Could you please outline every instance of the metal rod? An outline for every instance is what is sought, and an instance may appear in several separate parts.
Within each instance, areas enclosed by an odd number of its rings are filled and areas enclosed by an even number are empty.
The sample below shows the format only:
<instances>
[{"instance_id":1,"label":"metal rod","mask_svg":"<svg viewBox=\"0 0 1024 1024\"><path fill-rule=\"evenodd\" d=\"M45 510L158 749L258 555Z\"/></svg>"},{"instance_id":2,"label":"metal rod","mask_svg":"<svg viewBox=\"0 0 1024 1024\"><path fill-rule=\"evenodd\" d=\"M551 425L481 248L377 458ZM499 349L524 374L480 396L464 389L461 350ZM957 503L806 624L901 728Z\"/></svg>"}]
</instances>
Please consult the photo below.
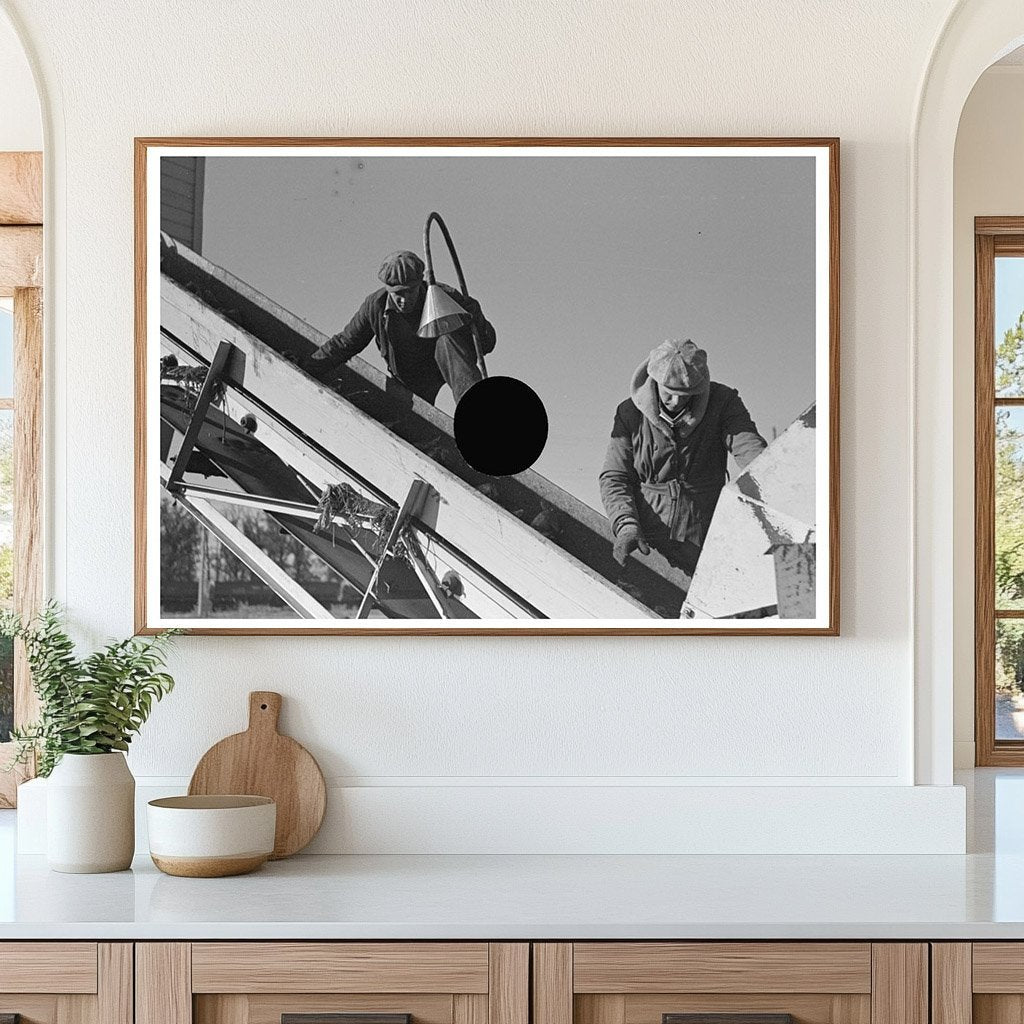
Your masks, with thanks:
<instances>
[{"instance_id":1,"label":"metal rod","mask_svg":"<svg viewBox=\"0 0 1024 1024\"><path fill-rule=\"evenodd\" d=\"M418 515L422 508L430 488L423 480L415 479L412 483L408 493L400 508L382 549L355 618L362 619L367 618L374 603L374 593L380 573L390 554L393 546L410 519Z\"/></svg>"},{"instance_id":2,"label":"metal rod","mask_svg":"<svg viewBox=\"0 0 1024 1024\"><path fill-rule=\"evenodd\" d=\"M460 289L464 297L469 297L467 285L457 253L449 231L444 221L437 212L432 211L428 216L424 230L424 247L427 281L428 286L434 285L436 281L433 267L430 243L430 231L432 223L436 222L441 230L449 251L457 276ZM471 320L470 328L476 359L476 363L482 379L486 379L488 375L476 322Z\"/></svg>"},{"instance_id":3,"label":"metal rod","mask_svg":"<svg viewBox=\"0 0 1024 1024\"><path fill-rule=\"evenodd\" d=\"M445 609L443 600L444 595L434 574L430 569L426 562L417 539L409 533L406 537L406 545L414 571L426 591L440 618L445 619L451 618Z\"/></svg>"},{"instance_id":4,"label":"metal rod","mask_svg":"<svg viewBox=\"0 0 1024 1024\"><path fill-rule=\"evenodd\" d=\"M203 424L231 352L232 346L228 341L221 341L207 372L182 441L166 484L168 490L173 491L179 486L186 469Z\"/></svg>"}]
</instances>

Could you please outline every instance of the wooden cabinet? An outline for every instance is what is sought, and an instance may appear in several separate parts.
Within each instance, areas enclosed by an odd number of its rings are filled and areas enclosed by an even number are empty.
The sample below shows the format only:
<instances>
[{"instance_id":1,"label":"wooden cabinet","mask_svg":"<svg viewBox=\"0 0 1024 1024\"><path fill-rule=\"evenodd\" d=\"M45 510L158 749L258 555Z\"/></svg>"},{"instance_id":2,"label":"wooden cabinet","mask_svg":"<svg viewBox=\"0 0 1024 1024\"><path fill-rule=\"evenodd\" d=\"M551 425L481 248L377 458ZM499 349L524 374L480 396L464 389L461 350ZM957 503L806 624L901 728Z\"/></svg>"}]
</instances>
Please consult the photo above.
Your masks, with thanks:
<instances>
[{"instance_id":1,"label":"wooden cabinet","mask_svg":"<svg viewBox=\"0 0 1024 1024\"><path fill-rule=\"evenodd\" d=\"M932 945L933 1007L934 1024L1019 1024L1024 1018L1024 942L978 942L974 943L936 943Z\"/></svg>"},{"instance_id":2,"label":"wooden cabinet","mask_svg":"<svg viewBox=\"0 0 1024 1024\"><path fill-rule=\"evenodd\" d=\"M0 1018L13 1018L23 1024L132 1024L132 943L59 942L0 942Z\"/></svg>"},{"instance_id":3,"label":"wooden cabinet","mask_svg":"<svg viewBox=\"0 0 1024 1024\"><path fill-rule=\"evenodd\" d=\"M136 948L136 1024L282 1024L286 1016L288 1024L403 1024L407 1014L411 1024L529 1024L529 946L525 943L447 942L346 943L342 942L214 942L206 943L139 943Z\"/></svg>"},{"instance_id":4,"label":"wooden cabinet","mask_svg":"<svg viewBox=\"0 0 1024 1024\"><path fill-rule=\"evenodd\" d=\"M0 1016L19 1014L22 1024L1020 1024L1024 1019L1024 943L718 942L223 942L20 942L0 943Z\"/></svg>"},{"instance_id":5,"label":"wooden cabinet","mask_svg":"<svg viewBox=\"0 0 1024 1024\"><path fill-rule=\"evenodd\" d=\"M533 1024L711 1024L704 1015L734 1015L715 1019L719 1024L788 1024L786 1014L794 1024L928 1024L929 947L922 943L653 942L597 943L538 943L533 946Z\"/></svg>"}]
</instances>

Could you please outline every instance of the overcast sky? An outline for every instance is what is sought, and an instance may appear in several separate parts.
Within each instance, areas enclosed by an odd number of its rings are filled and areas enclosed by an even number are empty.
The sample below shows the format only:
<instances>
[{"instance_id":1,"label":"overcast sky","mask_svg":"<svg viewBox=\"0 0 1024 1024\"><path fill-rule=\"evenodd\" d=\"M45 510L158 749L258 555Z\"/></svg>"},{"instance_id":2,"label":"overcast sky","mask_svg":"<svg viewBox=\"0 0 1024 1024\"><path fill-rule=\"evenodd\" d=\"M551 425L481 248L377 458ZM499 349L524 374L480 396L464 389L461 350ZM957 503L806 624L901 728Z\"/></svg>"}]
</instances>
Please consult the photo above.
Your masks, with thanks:
<instances>
[{"instance_id":1,"label":"overcast sky","mask_svg":"<svg viewBox=\"0 0 1024 1024\"><path fill-rule=\"evenodd\" d=\"M548 411L551 435L536 470L600 510L597 483L615 408L627 395L631 374L654 346L667 337L688 337L707 350L712 378L737 388L765 437L783 429L814 400L814 165L811 157L338 157L216 157L207 159L203 252L207 256L327 334L340 330L365 296L379 286L375 274L384 254L403 247L422 253L422 229L428 212L438 210L451 230L470 288L498 332L497 350L487 358L489 373L520 377L537 390ZM436 228L432 242L438 279L456 284ZM448 413L454 410L447 387L437 402ZM362 355L381 367L375 346Z\"/></svg>"}]
</instances>

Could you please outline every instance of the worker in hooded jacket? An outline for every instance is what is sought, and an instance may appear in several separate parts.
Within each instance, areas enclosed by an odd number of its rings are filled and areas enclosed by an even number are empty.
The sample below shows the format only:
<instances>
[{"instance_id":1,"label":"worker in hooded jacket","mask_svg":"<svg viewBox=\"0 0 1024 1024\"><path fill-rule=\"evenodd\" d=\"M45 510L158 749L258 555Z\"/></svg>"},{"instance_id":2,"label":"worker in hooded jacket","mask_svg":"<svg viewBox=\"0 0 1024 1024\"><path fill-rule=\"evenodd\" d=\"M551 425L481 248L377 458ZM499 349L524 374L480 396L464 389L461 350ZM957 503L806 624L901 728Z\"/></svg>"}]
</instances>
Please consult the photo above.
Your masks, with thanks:
<instances>
[{"instance_id":1,"label":"worker in hooded jacket","mask_svg":"<svg viewBox=\"0 0 1024 1024\"><path fill-rule=\"evenodd\" d=\"M424 278L425 265L418 255L410 251L396 251L385 258L377 273L383 286L366 297L344 329L301 362L303 369L321 378L361 352L374 340L391 374L426 402L433 403L443 385L448 384L457 403L470 387L481 379L469 324L437 338L422 338L417 335L427 290ZM478 331L482 352L487 355L494 349L496 340L494 328L484 316L477 301L442 283L442 288L472 316Z\"/></svg>"},{"instance_id":2,"label":"worker in hooded jacket","mask_svg":"<svg viewBox=\"0 0 1024 1024\"><path fill-rule=\"evenodd\" d=\"M623 566L629 553L637 550L646 555L653 546L674 565L692 574L722 489L727 481L727 456L731 452L742 470L767 446L736 390L710 379L706 352L689 340L670 339L657 346L633 374L630 398L618 405L600 481L601 494L614 539L614 557Z\"/></svg>"}]
</instances>

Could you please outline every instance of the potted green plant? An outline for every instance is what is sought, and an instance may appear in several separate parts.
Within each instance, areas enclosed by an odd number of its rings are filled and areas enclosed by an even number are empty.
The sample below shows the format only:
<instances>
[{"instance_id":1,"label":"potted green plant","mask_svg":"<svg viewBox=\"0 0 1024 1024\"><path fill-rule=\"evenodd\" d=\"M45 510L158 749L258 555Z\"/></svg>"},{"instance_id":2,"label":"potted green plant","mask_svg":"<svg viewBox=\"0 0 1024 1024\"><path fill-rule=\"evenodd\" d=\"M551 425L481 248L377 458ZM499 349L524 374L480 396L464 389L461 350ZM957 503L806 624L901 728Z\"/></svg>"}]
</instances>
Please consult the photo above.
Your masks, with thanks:
<instances>
[{"instance_id":1,"label":"potted green plant","mask_svg":"<svg viewBox=\"0 0 1024 1024\"><path fill-rule=\"evenodd\" d=\"M123 756L133 736L151 714L152 705L173 689L173 678L162 670L173 630L150 638L133 637L112 643L80 658L63 624L59 606L51 602L36 618L26 623L11 611L0 613L0 634L22 641L41 711L37 721L12 732L17 751L12 767L35 756L38 776L47 777L47 858L51 869L66 872L104 872L129 868L134 852L134 779Z\"/></svg>"}]
</instances>

